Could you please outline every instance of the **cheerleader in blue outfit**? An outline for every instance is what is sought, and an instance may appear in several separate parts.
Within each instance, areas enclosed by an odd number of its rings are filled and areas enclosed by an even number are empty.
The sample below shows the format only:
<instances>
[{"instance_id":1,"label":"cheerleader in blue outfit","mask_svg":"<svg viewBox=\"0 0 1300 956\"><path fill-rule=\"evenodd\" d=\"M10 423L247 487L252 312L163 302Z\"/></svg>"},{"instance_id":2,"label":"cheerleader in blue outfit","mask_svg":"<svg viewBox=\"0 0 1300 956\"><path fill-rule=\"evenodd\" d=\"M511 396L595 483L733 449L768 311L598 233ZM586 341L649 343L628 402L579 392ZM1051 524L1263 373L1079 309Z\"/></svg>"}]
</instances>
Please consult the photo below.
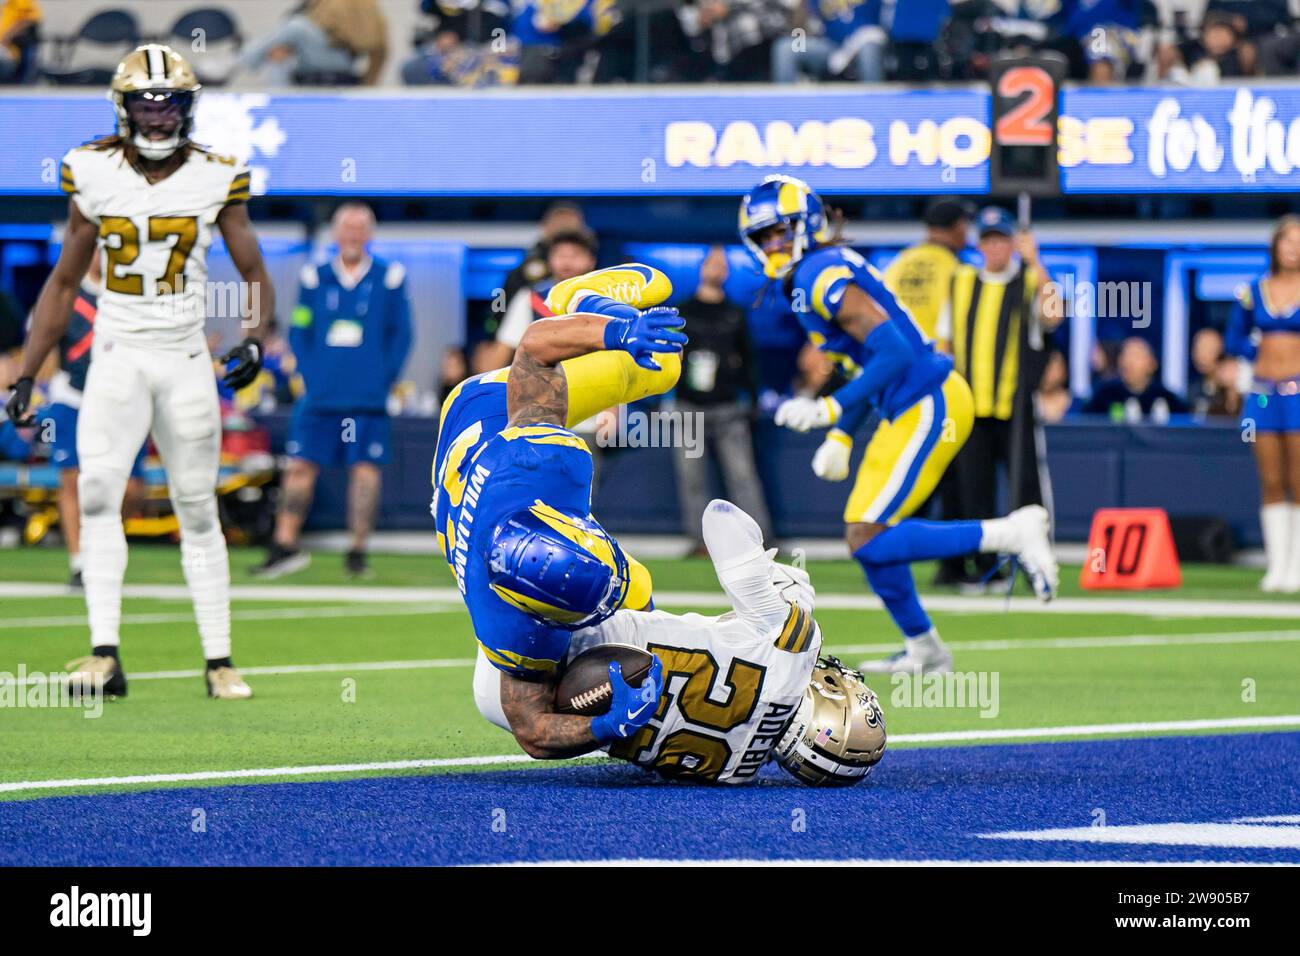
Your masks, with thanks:
<instances>
[{"instance_id":1,"label":"cheerleader in blue outfit","mask_svg":"<svg viewBox=\"0 0 1300 956\"><path fill-rule=\"evenodd\" d=\"M1243 402L1242 426L1253 439L1261 490L1261 519L1268 569L1261 583L1261 590L1300 593L1300 217L1288 216L1278 223L1271 240L1269 273L1238 289L1238 299L1229 322L1226 339L1227 352L1252 363L1253 383Z\"/></svg>"}]
</instances>

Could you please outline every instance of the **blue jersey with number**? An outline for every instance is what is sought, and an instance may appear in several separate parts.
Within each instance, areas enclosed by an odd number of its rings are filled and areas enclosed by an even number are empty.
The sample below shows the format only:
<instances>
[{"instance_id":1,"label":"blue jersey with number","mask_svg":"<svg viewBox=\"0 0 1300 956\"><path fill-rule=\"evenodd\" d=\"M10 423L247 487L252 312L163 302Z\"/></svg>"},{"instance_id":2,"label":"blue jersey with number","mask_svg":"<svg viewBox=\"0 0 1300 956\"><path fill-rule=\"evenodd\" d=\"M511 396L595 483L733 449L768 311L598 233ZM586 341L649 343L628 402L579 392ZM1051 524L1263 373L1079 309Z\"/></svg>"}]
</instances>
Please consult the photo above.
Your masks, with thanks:
<instances>
[{"instance_id":1,"label":"blue jersey with number","mask_svg":"<svg viewBox=\"0 0 1300 956\"><path fill-rule=\"evenodd\" d=\"M446 403L434 462L434 498L432 508L439 544L466 603L477 638L489 660L500 669L525 678L539 678L551 673L566 655L572 631L543 624L497 595L488 584L488 560L494 528L510 514L527 508L564 509L588 515L591 505L592 457L584 440L560 425L530 425L507 427L506 372L502 370L472 377L456 388Z\"/></svg>"},{"instance_id":2,"label":"blue jersey with number","mask_svg":"<svg viewBox=\"0 0 1300 956\"><path fill-rule=\"evenodd\" d=\"M790 296L794 313L804 328L810 341L840 366L849 378L855 378L872 357L872 349L864 342L859 342L837 324L836 318L848 285L856 285L881 307L901 331L911 350L912 360L904 373L883 386L870 400L890 420L942 383L953 367L951 358L935 351L930 340L886 287L880 274L852 249L840 246L829 246L810 253L800 260L792 276Z\"/></svg>"}]
</instances>

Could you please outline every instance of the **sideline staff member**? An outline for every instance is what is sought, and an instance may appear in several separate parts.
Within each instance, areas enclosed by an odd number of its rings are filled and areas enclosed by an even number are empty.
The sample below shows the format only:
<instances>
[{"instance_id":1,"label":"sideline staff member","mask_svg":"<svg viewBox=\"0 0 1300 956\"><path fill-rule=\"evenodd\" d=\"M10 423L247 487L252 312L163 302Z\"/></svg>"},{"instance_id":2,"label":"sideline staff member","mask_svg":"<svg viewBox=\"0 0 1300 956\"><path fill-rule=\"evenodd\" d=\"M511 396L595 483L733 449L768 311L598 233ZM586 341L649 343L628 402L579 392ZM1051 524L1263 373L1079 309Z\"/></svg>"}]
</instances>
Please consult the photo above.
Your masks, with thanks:
<instances>
[{"instance_id":1,"label":"sideline staff member","mask_svg":"<svg viewBox=\"0 0 1300 956\"><path fill-rule=\"evenodd\" d=\"M1046 363L1044 337L1059 325L1064 315L1047 314L1042 287L1048 277L1040 261L1036 243L1028 232L1017 233L1015 220L1004 208L988 207L980 211L977 221L983 266L959 265L953 275L951 297L942 310L936 331L942 347L952 354L956 368L970 384L976 408L972 434L954 462L964 519L997 517L997 468L1006 468L1009 493L1008 512L1029 504L1046 504L1050 513L1051 489L1045 467L1043 438L1033 397ZM984 558L986 572L992 565Z\"/></svg>"}]
</instances>

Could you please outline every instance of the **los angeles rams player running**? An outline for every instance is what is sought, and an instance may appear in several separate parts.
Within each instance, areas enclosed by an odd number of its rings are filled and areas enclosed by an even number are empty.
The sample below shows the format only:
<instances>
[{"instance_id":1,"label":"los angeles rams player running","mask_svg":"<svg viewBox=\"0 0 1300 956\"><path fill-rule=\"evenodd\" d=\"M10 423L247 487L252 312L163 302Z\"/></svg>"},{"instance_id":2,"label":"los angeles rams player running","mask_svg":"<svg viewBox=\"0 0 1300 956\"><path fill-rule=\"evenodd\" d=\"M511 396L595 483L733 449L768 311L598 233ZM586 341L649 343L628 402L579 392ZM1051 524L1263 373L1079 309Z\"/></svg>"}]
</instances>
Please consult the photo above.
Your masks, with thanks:
<instances>
[{"instance_id":1,"label":"los angeles rams player running","mask_svg":"<svg viewBox=\"0 0 1300 956\"><path fill-rule=\"evenodd\" d=\"M1048 516L1040 505L1023 508L1000 520L931 522L910 517L928 499L972 428L973 404L969 387L885 287L879 274L855 251L837 243L821 200L805 182L786 176L769 176L742 200L739 216L740 235L769 278L783 280L793 311L814 344L842 367L851 380L831 397L795 397L777 408L776 423L797 431L832 428L813 460L814 473L829 481L847 478L853 431L875 407L883 418L868 446L844 513L847 545L905 637L905 649L887 659L861 665L867 671L939 672L951 669L951 655L920 604L909 563L982 551L1014 554L1024 567L1039 599L1049 602L1057 589L1058 568L1048 540Z\"/></svg>"},{"instance_id":2,"label":"los angeles rams player running","mask_svg":"<svg viewBox=\"0 0 1300 956\"><path fill-rule=\"evenodd\" d=\"M650 719L663 681L657 667L638 688L627 685L615 664L610 666L616 706L604 717L590 718L554 713L554 684L574 630L602 621L620 607L647 607L651 596L650 575L591 517L591 450L569 427L611 406L666 392L678 380L683 335L676 309L652 308L672 294L667 277L650 267L631 265L593 272L555 285L547 299L547 309L559 317L539 320L528 327L509 368L472 377L455 388L444 407L434 465L434 514L439 543L465 599L479 645L475 694L489 697L525 752L542 759L572 756L633 734Z\"/></svg>"},{"instance_id":3,"label":"los angeles rams player running","mask_svg":"<svg viewBox=\"0 0 1300 956\"><path fill-rule=\"evenodd\" d=\"M250 171L189 141L199 84L187 61L167 47L152 43L133 50L118 67L110 90L117 117L117 134L70 151L62 160L62 189L71 196L61 255L36 304L22 371L6 407L15 422L27 417L35 371L65 330L80 281L93 255L103 255L104 284L77 432L84 585L94 656L76 663L70 682L80 688L102 681L106 694L124 695L127 680L118 658L121 592L128 553L119 511L134 456L150 430L162 457L181 534L182 565L193 602L204 654L209 695L226 699L248 699L252 692L231 664L228 556L215 502L222 429L215 380L204 334L206 255L216 225L247 288L246 340L222 359L233 364L222 381L236 390L256 378L267 317L274 314L273 291L245 205L250 191Z\"/></svg>"}]
</instances>

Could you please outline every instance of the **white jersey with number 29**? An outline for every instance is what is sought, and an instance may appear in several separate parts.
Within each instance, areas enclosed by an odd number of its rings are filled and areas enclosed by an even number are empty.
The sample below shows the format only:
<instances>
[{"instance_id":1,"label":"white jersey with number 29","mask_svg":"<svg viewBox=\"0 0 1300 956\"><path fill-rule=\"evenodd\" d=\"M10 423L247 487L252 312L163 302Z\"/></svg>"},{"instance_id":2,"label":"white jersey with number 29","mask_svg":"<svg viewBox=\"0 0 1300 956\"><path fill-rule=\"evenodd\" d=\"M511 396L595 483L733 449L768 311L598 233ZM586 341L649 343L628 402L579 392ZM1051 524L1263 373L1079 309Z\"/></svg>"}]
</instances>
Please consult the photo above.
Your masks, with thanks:
<instances>
[{"instance_id":1,"label":"white jersey with number 29","mask_svg":"<svg viewBox=\"0 0 1300 956\"><path fill-rule=\"evenodd\" d=\"M654 718L634 736L610 745L609 754L656 770L668 777L731 783L749 783L767 759L802 698L821 647L821 633L806 607L787 603L785 620L769 616L765 623L739 609L717 616L649 611L619 611L600 625L574 633L568 657L601 643L624 643L643 647L659 657L663 665L664 689Z\"/></svg>"}]
</instances>

